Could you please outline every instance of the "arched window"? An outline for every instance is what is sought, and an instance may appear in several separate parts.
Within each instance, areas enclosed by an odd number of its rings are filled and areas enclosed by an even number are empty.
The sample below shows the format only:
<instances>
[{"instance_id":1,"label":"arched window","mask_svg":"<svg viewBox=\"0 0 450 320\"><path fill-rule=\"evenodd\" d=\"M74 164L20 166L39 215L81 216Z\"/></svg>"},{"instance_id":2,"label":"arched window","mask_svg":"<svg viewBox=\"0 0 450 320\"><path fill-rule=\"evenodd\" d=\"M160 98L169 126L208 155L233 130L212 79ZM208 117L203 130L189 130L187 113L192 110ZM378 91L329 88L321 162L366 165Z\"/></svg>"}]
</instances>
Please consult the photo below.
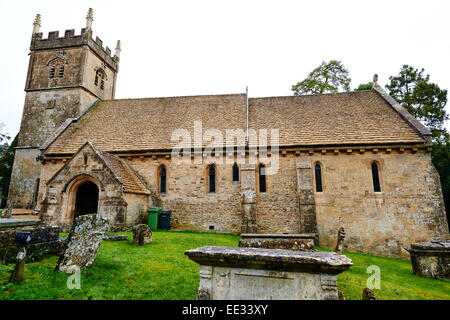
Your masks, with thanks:
<instances>
[{"instance_id":1,"label":"arched window","mask_svg":"<svg viewBox=\"0 0 450 320\"><path fill-rule=\"evenodd\" d=\"M166 193L166 170L165 166L161 166L160 170L159 171L159 192L162 193Z\"/></svg>"},{"instance_id":2,"label":"arched window","mask_svg":"<svg viewBox=\"0 0 450 320\"><path fill-rule=\"evenodd\" d=\"M322 176L321 167L319 163L316 163L315 168L315 178L316 188L316 192L323 192L322 180Z\"/></svg>"},{"instance_id":3,"label":"arched window","mask_svg":"<svg viewBox=\"0 0 450 320\"><path fill-rule=\"evenodd\" d=\"M209 193L214 193L216 192L216 188L215 184L216 180L215 177L216 171L214 165L210 165L208 170L209 180L208 178L209 186Z\"/></svg>"},{"instance_id":4,"label":"arched window","mask_svg":"<svg viewBox=\"0 0 450 320\"><path fill-rule=\"evenodd\" d=\"M372 171L372 175L373 181L374 192L381 192L380 182L379 177L379 171L378 166L376 162L373 162L371 167Z\"/></svg>"},{"instance_id":5,"label":"arched window","mask_svg":"<svg viewBox=\"0 0 450 320\"><path fill-rule=\"evenodd\" d=\"M234 162L233 167L233 180L231 181L236 182L240 181L239 180L239 167L236 162L235 164Z\"/></svg>"},{"instance_id":6,"label":"arched window","mask_svg":"<svg viewBox=\"0 0 450 320\"><path fill-rule=\"evenodd\" d=\"M49 67L49 79L59 78L63 78L65 69L65 64L67 64L67 59L63 56L58 56L51 59L51 60L47 62L47 66Z\"/></svg>"},{"instance_id":7,"label":"arched window","mask_svg":"<svg viewBox=\"0 0 450 320\"><path fill-rule=\"evenodd\" d=\"M266 192L266 177L265 166L262 164L260 164L258 172L259 174L259 191L262 192Z\"/></svg>"},{"instance_id":8,"label":"arched window","mask_svg":"<svg viewBox=\"0 0 450 320\"><path fill-rule=\"evenodd\" d=\"M106 79L106 75L103 70L99 69L96 72L95 76L95 80L94 82L95 86L99 86L102 91L104 89L105 79Z\"/></svg>"}]
</instances>

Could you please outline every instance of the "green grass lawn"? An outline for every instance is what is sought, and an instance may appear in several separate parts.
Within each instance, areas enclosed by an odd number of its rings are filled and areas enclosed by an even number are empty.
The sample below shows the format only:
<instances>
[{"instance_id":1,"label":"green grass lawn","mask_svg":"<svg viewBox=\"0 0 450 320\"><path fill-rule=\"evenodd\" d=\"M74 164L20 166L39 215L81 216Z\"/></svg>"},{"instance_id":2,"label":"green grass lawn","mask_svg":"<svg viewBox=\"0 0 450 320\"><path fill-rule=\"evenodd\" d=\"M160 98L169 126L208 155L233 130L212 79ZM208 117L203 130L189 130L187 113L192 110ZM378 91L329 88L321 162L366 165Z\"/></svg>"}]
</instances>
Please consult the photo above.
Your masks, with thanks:
<instances>
[{"instance_id":1,"label":"green grass lawn","mask_svg":"<svg viewBox=\"0 0 450 320\"><path fill-rule=\"evenodd\" d=\"M163 300L176 299L196 299L199 279L199 266L184 255L184 251L206 245L229 246L238 246L239 236L222 234L164 231L153 232L153 243L143 246L133 246L130 241L103 241L94 265L89 269L81 272L81 290L70 290L66 288L67 275L53 271L57 261L55 256L45 258L41 261L26 264L23 284L2 285L9 277L14 265L0 266L0 299L63 299L67 300L80 299L155 299ZM413 275L410 262L406 260L378 257L353 253L345 253L353 260L354 266L344 273L338 276L340 289L348 299L361 299L361 294L369 275L365 272L369 265L378 265L381 270L381 290L374 290L378 299L450 299L450 282L424 278ZM120 233L128 235L131 241L131 233Z\"/></svg>"}]
</instances>

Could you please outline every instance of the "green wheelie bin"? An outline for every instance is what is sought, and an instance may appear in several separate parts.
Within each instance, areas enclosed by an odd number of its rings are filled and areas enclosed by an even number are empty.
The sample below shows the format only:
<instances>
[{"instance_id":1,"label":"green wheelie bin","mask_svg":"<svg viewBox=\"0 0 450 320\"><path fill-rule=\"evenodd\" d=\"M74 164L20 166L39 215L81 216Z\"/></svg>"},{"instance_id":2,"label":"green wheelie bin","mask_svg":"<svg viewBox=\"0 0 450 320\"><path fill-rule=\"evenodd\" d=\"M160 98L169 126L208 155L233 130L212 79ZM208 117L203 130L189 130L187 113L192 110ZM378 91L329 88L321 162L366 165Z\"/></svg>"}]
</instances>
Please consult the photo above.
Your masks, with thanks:
<instances>
[{"instance_id":1,"label":"green wheelie bin","mask_svg":"<svg viewBox=\"0 0 450 320\"><path fill-rule=\"evenodd\" d=\"M158 223L158 219L159 213L161 210L161 208L155 207L151 207L147 209L148 217L148 225L152 232L157 230Z\"/></svg>"}]
</instances>

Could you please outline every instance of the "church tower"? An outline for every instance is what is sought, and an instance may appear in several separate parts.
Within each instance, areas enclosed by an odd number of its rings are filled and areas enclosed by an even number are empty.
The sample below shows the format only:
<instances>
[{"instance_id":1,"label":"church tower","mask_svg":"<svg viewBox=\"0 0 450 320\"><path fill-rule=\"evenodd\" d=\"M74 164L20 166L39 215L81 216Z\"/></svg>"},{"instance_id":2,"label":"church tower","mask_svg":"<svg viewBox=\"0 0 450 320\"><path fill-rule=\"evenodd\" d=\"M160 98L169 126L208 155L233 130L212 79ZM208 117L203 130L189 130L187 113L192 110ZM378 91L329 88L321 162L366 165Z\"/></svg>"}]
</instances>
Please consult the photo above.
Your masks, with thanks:
<instances>
[{"instance_id":1,"label":"church tower","mask_svg":"<svg viewBox=\"0 0 450 320\"><path fill-rule=\"evenodd\" d=\"M29 64L25 87L26 94L18 140L12 172L8 201L15 208L32 208L36 206L41 163L35 159L40 155L40 148L53 133L63 126L67 119L78 117L98 100L107 100L114 99L120 52L120 41L118 41L114 57L108 47L104 48L101 38L92 39L93 10L89 9L86 19L86 27L81 29L81 35L75 35L74 29L66 30L64 36L59 36L58 31L50 32L47 39L43 39L43 35L40 31L41 17L38 13L33 24L33 32L31 42Z\"/></svg>"}]
</instances>

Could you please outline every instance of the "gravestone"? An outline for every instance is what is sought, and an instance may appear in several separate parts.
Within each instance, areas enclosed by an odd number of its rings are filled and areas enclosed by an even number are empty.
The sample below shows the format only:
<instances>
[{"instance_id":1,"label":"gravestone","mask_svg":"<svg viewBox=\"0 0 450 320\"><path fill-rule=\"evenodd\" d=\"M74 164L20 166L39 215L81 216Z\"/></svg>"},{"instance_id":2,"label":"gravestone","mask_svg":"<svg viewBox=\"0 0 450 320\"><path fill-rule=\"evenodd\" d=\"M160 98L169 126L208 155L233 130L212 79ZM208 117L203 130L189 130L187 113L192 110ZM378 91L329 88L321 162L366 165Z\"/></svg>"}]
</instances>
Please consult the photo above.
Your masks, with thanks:
<instances>
[{"instance_id":1,"label":"gravestone","mask_svg":"<svg viewBox=\"0 0 450 320\"><path fill-rule=\"evenodd\" d=\"M364 288L363 291L362 296L362 300L376 300L376 298L374 292L368 288Z\"/></svg>"},{"instance_id":2,"label":"gravestone","mask_svg":"<svg viewBox=\"0 0 450 320\"><path fill-rule=\"evenodd\" d=\"M60 257L56 266L56 270L69 274L71 274L78 269L80 270L89 268L93 263L96 257L100 245L104 237L106 231L108 231L109 226L108 221L95 214L88 215L83 215L76 218L69 234L64 252Z\"/></svg>"},{"instance_id":3,"label":"gravestone","mask_svg":"<svg viewBox=\"0 0 450 320\"><path fill-rule=\"evenodd\" d=\"M133 245L141 245L148 244L152 242L152 232L149 227L148 225L144 224L139 224L132 227L133 235Z\"/></svg>"}]
</instances>

